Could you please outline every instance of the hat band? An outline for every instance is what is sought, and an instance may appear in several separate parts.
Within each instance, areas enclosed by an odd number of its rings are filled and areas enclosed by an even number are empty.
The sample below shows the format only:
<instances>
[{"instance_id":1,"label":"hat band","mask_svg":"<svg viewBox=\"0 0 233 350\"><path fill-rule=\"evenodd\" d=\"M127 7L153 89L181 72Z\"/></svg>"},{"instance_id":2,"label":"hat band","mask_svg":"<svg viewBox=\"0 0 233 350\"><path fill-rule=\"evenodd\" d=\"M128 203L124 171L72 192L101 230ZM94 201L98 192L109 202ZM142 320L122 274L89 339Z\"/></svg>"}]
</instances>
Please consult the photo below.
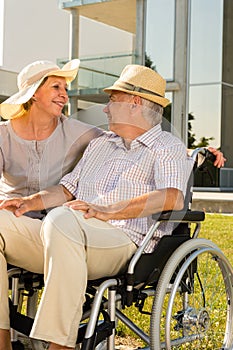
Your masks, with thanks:
<instances>
[{"instance_id":1,"label":"hat band","mask_svg":"<svg viewBox=\"0 0 233 350\"><path fill-rule=\"evenodd\" d=\"M119 82L118 80L117 84L119 87L127 90L132 91L143 93L150 94L164 98L164 96L154 92L150 90L145 89L138 86L136 86L132 84L124 82Z\"/></svg>"},{"instance_id":2,"label":"hat band","mask_svg":"<svg viewBox=\"0 0 233 350\"><path fill-rule=\"evenodd\" d=\"M43 77L47 74L52 71L58 70L58 67L55 66L55 67L47 69L48 70L43 70L43 72L40 72L32 76L28 79L23 82L21 86L21 90L22 89L26 88L30 86L41 79Z\"/></svg>"}]
</instances>

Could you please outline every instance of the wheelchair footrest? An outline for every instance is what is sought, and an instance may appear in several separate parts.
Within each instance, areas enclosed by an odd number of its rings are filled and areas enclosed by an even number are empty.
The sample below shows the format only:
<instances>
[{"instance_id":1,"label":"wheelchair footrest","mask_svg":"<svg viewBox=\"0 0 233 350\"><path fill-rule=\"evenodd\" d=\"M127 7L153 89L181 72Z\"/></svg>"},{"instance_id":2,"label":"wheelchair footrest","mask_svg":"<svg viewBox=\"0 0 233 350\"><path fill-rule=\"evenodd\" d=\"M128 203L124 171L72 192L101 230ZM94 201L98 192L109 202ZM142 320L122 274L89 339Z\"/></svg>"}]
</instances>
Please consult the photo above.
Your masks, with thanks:
<instances>
[{"instance_id":1,"label":"wheelchair footrest","mask_svg":"<svg viewBox=\"0 0 233 350\"><path fill-rule=\"evenodd\" d=\"M12 343L11 341L12 349L15 350L24 350L25 348L22 342L18 341L13 341Z\"/></svg>"},{"instance_id":2,"label":"wheelchair footrest","mask_svg":"<svg viewBox=\"0 0 233 350\"><path fill-rule=\"evenodd\" d=\"M18 332L19 332L27 336L29 336L33 323L34 319L33 319L18 312L17 312L16 308L12 303L10 299L9 298L10 317L10 327Z\"/></svg>"},{"instance_id":3,"label":"wheelchair footrest","mask_svg":"<svg viewBox=\"0 0 233 350\"><path fill-rule=\"evenodd\" d=\"M113 321L109 321L103 320L105 321L100 321L97 326L95 332L91 338L85 338L85 333L87 325L86 324L82 325L79 329L77 343L82 343L82 350L87 349L93 349L101 342L111 335L112 335L113 331L115 327L115 322Z\"/></svg>"},{"instance_id":4,"label":"wheelchair footrest","mask_svg":"<svg viewBox=\"0 0 233 350\"><path fill-rule=\"evenodd\" d=\"M96 346L105 339L111 335L112 335L113 331L113 330L115 327L115 322L113 321L105 321L98 325L97 328L97 335L95 343L95 347Z\"/></svg>"}]
</instances>

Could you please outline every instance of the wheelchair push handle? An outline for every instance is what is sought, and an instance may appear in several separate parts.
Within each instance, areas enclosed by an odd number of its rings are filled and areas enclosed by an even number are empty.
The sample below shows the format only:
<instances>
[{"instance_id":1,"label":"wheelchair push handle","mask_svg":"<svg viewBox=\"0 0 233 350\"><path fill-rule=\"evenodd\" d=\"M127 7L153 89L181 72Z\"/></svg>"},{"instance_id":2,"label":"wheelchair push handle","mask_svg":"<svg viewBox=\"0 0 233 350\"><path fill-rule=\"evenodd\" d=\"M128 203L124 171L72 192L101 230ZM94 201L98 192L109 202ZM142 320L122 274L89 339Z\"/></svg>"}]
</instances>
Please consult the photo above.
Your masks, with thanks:
<instances>
[{"instance_id":1,"label":"wheelchair push handle","mask_svg":"<svg viewBox=\"0 0 233 350\"><path fill-rule=\"evenodd\" d=\"M216 156L206 148L202 147L194 149L191 155L191 156L196 163L197 168L199 168L200 169L207 161L211 163L214 163L216 159Z\"/></svg>"},{"instance_id":2,"label":"wheelchair push handle","mask_svg":"<svg viewBox=\"0 0 233 350\"><path fill-rule=\"evenodd\" d=\"M216 157L213 153L208 150L209 149L204 148L204 150L200 152L202 153L206 160L207 160L213 163L215 162L216 158Z\"/></svg>"}]
</instances>

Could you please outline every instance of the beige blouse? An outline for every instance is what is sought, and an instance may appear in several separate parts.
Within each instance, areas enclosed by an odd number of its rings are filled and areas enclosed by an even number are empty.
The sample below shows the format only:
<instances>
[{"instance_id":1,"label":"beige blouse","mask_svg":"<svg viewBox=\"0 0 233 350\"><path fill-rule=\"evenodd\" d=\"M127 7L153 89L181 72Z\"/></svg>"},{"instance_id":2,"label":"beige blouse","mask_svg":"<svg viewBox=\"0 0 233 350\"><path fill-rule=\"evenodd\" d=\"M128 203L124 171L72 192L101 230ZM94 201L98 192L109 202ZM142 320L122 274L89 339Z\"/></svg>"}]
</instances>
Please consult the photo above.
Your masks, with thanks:
<instances>
[{"instance_id":1,"label":"beige blouse","mask_svg":"<svg viewBox=\"0 0 233 350\"><path fill-rule=\"evenodd\" d=\"M0 122L0 170L1 174L0 183L0 199L8 198L16 196L25 196L39 191L53 185L57 184L63 175L71 171L81 157L84 150L90 141L95 137L99 136L102 132L100 129L62 115L56 128L52 134L47 139L40 141L25 140L16 135L11 126L10 121Z\"/></svg>"}]
</instances>

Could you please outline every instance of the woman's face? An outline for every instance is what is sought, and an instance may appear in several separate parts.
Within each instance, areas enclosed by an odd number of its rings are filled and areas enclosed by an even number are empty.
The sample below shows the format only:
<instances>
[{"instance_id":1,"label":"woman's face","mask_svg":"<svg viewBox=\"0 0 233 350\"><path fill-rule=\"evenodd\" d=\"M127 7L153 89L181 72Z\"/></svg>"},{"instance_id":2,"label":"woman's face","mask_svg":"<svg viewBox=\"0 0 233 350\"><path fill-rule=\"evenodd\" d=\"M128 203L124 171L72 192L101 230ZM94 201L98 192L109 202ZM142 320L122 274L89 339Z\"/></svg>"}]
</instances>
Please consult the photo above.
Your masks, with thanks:
<instances>
[{"instance_id":1,"label":"woman's face","mask_svg":"<svg viewBox=\"0 0 233 350\"><path fill-rule=\"evenodd\" d=\"M41 86L37 90L33 96L33 107L39 109L39 113L47 113L54 116L60 116L65 105L68 102L67 85L65 78L61 77L53 76L49 76Z\"/></svg>"}]
</instances>

